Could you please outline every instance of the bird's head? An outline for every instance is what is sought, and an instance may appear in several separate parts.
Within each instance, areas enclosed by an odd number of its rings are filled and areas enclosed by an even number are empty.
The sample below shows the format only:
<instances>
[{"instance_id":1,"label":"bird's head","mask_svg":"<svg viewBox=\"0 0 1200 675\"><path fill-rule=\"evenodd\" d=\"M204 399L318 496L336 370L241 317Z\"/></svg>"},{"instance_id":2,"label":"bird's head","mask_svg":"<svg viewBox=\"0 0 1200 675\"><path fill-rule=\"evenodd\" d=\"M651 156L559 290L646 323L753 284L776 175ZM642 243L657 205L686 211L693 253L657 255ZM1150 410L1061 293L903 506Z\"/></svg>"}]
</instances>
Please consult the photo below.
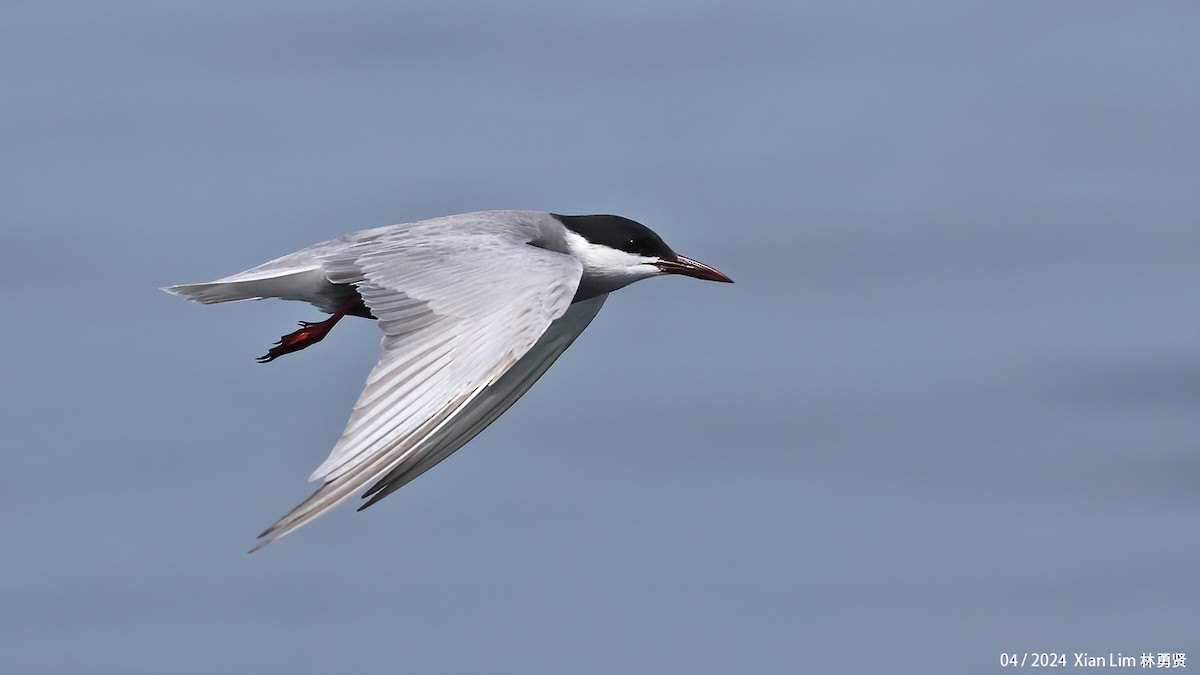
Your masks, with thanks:
<instances>
[{"instance_id":1,"label":"bird's head","mask_svg":"<svg viewBox=\"0 0 1200 675\"><path fill-rule=\"evenodd\" d=\"M580 261L584 267L581 288L589 288L592 293L610 292L640 279L667 274L677 274L705 280L732 283L732 279L715 269L697 261L677 254L653 231L637 222L620 216L610 215L592 215L568 216L554 214L567 229L567 251Z\"/></svg>"}]
</instances>

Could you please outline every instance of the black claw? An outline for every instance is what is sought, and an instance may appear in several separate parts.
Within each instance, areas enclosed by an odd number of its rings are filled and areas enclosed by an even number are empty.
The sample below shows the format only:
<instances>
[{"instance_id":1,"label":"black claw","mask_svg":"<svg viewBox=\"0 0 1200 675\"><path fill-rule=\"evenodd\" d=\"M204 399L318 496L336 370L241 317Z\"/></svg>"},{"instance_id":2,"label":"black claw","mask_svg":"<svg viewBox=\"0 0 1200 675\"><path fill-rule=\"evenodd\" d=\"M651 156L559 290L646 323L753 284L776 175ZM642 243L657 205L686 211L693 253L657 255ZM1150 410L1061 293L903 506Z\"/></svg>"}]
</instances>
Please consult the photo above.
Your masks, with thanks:
<instances>
[{"instance_id":1,"label":"black claw","mask_svg":"<svg viewBox=\"0 0 1200 675\"><path fill-rule=\"evenodd\" d=\"M281 354L275 353L275 348L272 348L268 353L256 358L257 363L267 363L272 361L276 359ZM277 343L277 347L280 343Z\"/></svg>"}]
</instances>

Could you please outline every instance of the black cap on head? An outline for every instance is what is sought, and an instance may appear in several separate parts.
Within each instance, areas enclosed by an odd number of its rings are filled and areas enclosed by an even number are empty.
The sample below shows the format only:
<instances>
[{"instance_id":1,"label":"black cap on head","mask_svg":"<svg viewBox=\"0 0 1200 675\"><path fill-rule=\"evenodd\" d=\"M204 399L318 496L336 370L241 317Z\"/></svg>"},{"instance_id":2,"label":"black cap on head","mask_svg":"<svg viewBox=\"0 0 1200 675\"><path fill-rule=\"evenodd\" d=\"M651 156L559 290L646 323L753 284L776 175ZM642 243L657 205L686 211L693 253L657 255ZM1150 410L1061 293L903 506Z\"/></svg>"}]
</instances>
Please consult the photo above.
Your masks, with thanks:
<instances>
[{"instance_id":1,"label":"black cap on head","mask_svg":"<svg viewBox=\"0 0 1200 675\"><path fill-rule=\"evenodd\" d=\"M568 215L550 214L566 227L580 235L592 243L606 246L646 257L655 257L666 260L676 260L678 256L656 233L638 222L617 215Z\"/></svg>"}]
</instances>

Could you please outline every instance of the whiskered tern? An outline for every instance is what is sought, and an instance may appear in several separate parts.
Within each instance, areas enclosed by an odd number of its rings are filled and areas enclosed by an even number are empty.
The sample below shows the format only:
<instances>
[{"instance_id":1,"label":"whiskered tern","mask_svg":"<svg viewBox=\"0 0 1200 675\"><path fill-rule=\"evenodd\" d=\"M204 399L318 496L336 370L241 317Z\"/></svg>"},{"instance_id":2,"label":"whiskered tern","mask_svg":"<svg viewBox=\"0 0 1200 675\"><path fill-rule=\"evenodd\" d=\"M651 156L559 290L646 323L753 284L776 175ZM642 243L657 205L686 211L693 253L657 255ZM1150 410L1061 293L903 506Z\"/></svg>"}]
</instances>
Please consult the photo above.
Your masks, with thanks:
<instances>
[{"instance_id":1,"label":"whiskered tern","mask_svg":"<svg viewBox=\"0 0 1200 675\"><path fill-rule=\"evenodd\" d=\"M561 215L532 211L483 211L365 230L291 253L248 270L207 283L175 285L163 290L206 304L271 297L306 302L333 316L321 322L302 322L258 360L264 363L319 342L345 315L375 319L383 334L382 351L338 443L309 479L323 485L260 535L256 550L300 527L366 487L364 509L408 483L471 440L517 401L588 326L611 292L644 278L671 273L725 283L733 280L715 269L675 253L657 234L635 221L615 215Z\"/></svg>"}]
</instances>

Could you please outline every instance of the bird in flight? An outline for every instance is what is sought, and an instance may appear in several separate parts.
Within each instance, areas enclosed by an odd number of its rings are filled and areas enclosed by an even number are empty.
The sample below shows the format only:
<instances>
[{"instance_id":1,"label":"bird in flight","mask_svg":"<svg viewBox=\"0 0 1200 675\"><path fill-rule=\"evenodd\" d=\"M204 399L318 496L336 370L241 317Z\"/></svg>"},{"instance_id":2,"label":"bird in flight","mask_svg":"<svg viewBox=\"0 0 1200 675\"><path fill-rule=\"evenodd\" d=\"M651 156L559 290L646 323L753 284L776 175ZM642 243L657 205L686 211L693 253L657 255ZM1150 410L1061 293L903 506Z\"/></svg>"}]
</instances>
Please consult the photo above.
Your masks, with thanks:
<instances>
[{"instance_id":1,"label":"bird in flight","mask_svg":"<svg viewBox=\"0 0 1200 675\"><path fill-rule=\"evenodd\" d=\"M309 479L323 482L315 492L259 535L254 551L304 525L366 487L364 509L421 475L472 439L517 401L589 325L611 292L646 277L673 274L720 282L733 282L728 276L702 263L676 254L655 232L632 220L614 215L562 215L533 211L488 211L455 215L361 231L297 251L253 268L207 283L173 285L162 290L205 304L268 298L308 302L332 316L321 322L300 322L300 329L282 337L259 361L265 363L320 342L345 315L375 319L383 334L381 354L337 444Z\"/></svg>"}]
</instances>

